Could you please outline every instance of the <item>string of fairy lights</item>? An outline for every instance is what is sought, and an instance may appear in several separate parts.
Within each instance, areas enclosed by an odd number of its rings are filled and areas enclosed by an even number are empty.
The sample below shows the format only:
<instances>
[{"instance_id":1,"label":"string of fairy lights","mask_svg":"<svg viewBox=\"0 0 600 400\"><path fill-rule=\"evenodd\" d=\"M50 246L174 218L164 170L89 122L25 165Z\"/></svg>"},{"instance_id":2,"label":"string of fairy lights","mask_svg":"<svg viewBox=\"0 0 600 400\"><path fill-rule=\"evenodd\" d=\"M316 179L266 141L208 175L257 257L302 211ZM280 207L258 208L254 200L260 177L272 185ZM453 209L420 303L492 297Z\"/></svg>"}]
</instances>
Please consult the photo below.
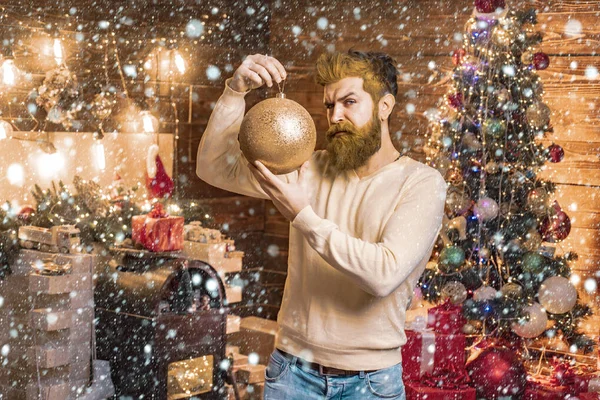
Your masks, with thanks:
<instances>
[{"instance_id":1,"label":"string of fairy lights","mask_svg":"<svg viewBox=\"0 0 600 400\"><path fill-rule=\"evenodd\" d=\"M19 140L36 142L44 152L51 155L57 152L45 127L46 121L57 123L68 129L78 113L85 108L91 112L98 127L93 133L92 153L96 167L100 170L106 169L106 159L103 141L107 119L124 118L128 124L127 132L154 135L157 145L161 123L171 122L174 126L173 142L176 152L179 135L179 119L174 90L176 86L188 87L190 91L189 102L194 88L204 86L185 82L184 76L192 59L190 45L196 45L218 31L222 31L229 16L214 7L210 13L222 20L210 21L207 13L198 19L191 18L183 29L176 30L169 26L173 37L142 38L131 34L119 38L117 28L108 21L97 22L97 31L83 32L81 23L76 27L70 22L62 24L66 29L58 29L57 25L22 16L13 10L2 8L0 12L0 29L10 29L13 39L4 39L0 63L0 99L7 105L9 112L0 116L0 140ZM103 51L101 70L104 76L103 85L98 85L97 77L91 77L101 89L90 102L84 102L77 76L69 70L69 56L89 50ZM47 60L53 59L55 67L44 75L36 71L20 70L19 52L28 55L34 54ZM146 48L137 61L129 60L123 65L119 51L119 46L135 45ZM167 99L172 113L168 119L153 107L161 97ZM113 115L118 97L130 105L125 116ZM143 94L132 99L128 85L139 85L141 75L145 89ZM28 115L12 116L13 104L24 106ZM38 36L35 46L27 46L17 35L29 37ZM43 85L24 94L22 90L43 77ZM39 122L36 116L37 106L46 108L47 118ZM108 74L111 69L118 71L119 86ZM26 121L33 121L35 125L30 129L19 129ZM167 94L161 95L161 85L168 85ZM65 43L76 44L70 49ZM55 19L63 16L49 16ZM29 69L39 69L32 65ZM37 101L32 105L31 98Z\"/></svg>"}]
</instances>

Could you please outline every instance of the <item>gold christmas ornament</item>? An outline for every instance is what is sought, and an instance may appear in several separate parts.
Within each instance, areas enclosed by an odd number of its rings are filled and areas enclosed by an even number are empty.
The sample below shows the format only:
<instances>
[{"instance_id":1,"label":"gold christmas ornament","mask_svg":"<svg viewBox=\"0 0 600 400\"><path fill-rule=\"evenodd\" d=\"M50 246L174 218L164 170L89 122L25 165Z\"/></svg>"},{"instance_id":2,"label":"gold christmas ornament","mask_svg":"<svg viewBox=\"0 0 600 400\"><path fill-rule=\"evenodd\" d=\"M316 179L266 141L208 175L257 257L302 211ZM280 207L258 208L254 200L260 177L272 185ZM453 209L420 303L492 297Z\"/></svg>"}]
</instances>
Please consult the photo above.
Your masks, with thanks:
<instances>
[{"instance_id":1,"label":"gold christmas ornament","mask_svg":"<svg viewBox=\"0 0 600 400\"><path fill-rule=\"evenodd\" d=\"M543 215L547 212L549 195L547 191L543 188L535 188L530 191L527 196L527 201L526 206L533 212L538 215Z\"/></svg>"},{"instance_id":2,"label":"gold christmas ornament","mask_svg":"<svg viewBox=\"0 0 600 400\"><path fill-rule=\"evenodd\" d=\"M541 102L536 102L529 106L526 111L526 117L528 122L533 126L537 128L541 128L549 124L551 113L550 108L545 104Z\"/></svg>"},{"instance_id":3,"label":"gold christmas ornament","mask_svg":"<svg viewBox=\"0 0 600 400\"><path fill-rule=\"evenodd\" d=\"M299 168L304 162L310 158L316 145L316 130L314 122L308 111L295 101L285 98L284 93L279 93L277 97L264 100L251 108L242 121L238 138L241 150L248 161L252 163L259 161L265 165L270 171L277 175L291 172Z\"/></svg>"},{"instance_id":4,"label":"gold christmas ornament","mask_svg":"<svg viewBox=\"0 0 600 400\"><path fill-rule=\"evenodd\" d=\"M454 304L461 304L466 300L467 296L467 291L465 287L461 282L455 281L450 281L443 287L441 291L441 295L442 299L449 299L450 302Z\"/></svg>"}]
</instances>

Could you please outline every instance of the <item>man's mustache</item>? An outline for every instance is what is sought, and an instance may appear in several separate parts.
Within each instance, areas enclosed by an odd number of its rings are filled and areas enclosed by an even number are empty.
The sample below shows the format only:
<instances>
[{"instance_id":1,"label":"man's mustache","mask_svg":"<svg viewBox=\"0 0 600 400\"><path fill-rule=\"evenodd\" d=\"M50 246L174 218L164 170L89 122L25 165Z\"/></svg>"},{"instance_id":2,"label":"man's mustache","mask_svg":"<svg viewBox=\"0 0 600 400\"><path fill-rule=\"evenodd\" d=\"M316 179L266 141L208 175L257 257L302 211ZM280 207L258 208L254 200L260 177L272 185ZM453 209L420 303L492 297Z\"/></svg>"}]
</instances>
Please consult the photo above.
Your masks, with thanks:
<instances>
[{"instance_id":1,"label":"man's mustache","mask_svg":"<svg viewBox=\"0 0 600 400\"><path fill-rule=\"evenodd\" d=\"M352 134L356 134L356 130L355 128L352 124L347 122L345 122L336 124L330 126L326 133L326 137L331 138L338 133L341 132Z\"/></svg>"}]
</instances>

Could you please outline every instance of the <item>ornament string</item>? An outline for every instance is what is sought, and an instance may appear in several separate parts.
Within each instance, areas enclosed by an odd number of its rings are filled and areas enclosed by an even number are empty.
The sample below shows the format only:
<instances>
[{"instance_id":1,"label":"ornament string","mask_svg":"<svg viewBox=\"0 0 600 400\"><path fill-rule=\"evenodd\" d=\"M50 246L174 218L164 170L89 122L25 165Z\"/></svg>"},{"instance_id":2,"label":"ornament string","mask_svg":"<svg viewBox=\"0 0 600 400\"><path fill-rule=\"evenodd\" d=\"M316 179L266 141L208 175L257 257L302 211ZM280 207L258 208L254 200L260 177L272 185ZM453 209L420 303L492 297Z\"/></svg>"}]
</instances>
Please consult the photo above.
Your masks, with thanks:
<instances>
[{"instance_id":1,"label":"ornament string","mask_svg":"<svg viewBox=\"0 0 600 400\"><path fill-rule=\"evenodd\" d=\"M284 94L285 85L286 81L286 79L283 79L280 85L280 82L276 82L279 90L279 93Z\"/></svg>"}]
</instances>

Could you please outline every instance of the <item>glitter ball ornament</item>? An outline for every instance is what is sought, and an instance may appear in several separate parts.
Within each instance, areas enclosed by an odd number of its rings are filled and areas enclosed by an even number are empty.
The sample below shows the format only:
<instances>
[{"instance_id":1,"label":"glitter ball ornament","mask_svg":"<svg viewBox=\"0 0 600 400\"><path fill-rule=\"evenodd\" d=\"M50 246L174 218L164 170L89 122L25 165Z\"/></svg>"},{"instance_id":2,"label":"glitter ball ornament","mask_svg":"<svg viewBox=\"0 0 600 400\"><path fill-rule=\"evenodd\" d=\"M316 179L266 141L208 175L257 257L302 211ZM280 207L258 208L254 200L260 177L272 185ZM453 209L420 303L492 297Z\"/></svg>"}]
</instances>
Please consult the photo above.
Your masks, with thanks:
<instances>
[{"instance_id":1,"label":"glitter ball ornament","mask_svg":"<svg viewBox=\"0 0 600 400\"><path fill-rule=\"evenodd\" d=\"M538 291L538 296L539 302L548 312L556 314L562 314L571 311L577 302L577 291L567 278L560 276L553 276L543 281Z\"/></svg>"},{"instance_id":2,"label":"glitter ball ornament","mask_svg":"<svg viewBox=\"0 0 600 400\"><path fill-rule=\"evenodd\" d=\"M518 284L513 282L509 282L501 287L500 291L505 298L510 298L508 299L516 300L520 298L522 296L523 292L523 287Z\"/></svg>"},{"instance_id":3,"label":"glitter ball ornament","mask_svg":"<svg viewBox=\"0 0 600 400\"><path fill-rule=\"evenodd\" d=\"M465 260L465 253L463 249L457 246L450 246L445 248L440 252L439 262L438 266L442 272L447 273L454 272L462 265Z\"/></svg>"},{"instance_id":4,"label":"glitter ball ornament","mask_svg":"<svg viewBox=\"0 0 600 400\"><path fill-rule=\"evenodd\" d=\"M466 300L467 296L467 290L464 285L460 282L456 281L451 281L446 284L442 287L441 294L442 299L448 299L451 303L456 304L460 304Z\"/></svg>"},{"instance_id":5,"label":"glitter ball ornament","mask_svg":"<svg viewBox=\"0 0 600 400\"><path fill-rule=\"evenodd\" d=\"M482 13L490 13L494 12L499 8L505 8L505 0L475 0L474 3L477 12Z\"/></svg>"},{"instance_id":6,"label":"glitter ball ornament","mask_svg":"<svg viewBox=\"0 0 600 400\"><path fill-rule=\"evenodd\" d=\"M485 119L485 121L483 124L482 129L485 135L494 138L499 138L504 134L506 130L506 126L504 121L495 118Z\"/></svg>"},{"instance_id":7,"label":"glitter ball ornament","mask_svg":"<svg viewBox=\"0 0 600 400\"><path fill-rule=\"evenodd\" d=\"M550 213L542 221L538 229L544 241L553 243L562 241L569 235L571 227L570 218L562 209L556 200L550 209Z\"/></svg>"},{"instance_id":8,"label":"glitter ball ornament","mask_svg":"<svg viewBox=\"0 0 600 400\"><path fill-rule=\"evenodd\" d=\"M523 271L528 272L535 274L542 272L542 271L546 265L546 261L545 257L538 253L531 251L533 252L528 252L523 255L521 264Z\"/></svg>"},{"instance_id":9,"label":"glitter ball ornament","mask_svg":"<svg viewBox=\"0 0 600 400\"><path fill-rule=\"evenodd\" d=\"M466 51L463 49L456 49L458 50L454 50L452 56L452 61L454 65L460 65L463 58L466 54Z\"/></svg>"},{"instance_id":10,"label":"glitter ball ornament","mask_svg":"<svg viewBox=\"0 0 600 400\"><path fill-rule=\"evenodd\" d=\"M530 251L535 251L540 247L542 243L542 239L540 234L535 229L531 229L525 236L525 240L522 242L524 248Z\"/></svg>"},{"instance_id":11,"label":"glitter ball ornament","mask_svg":"<svg viewBox=\"0 0 600 400\"><path fill-rule=\"evenodd\" d=\"M499 209L498 205L496 201L488 197L484 197L479 199L475 205L473 210L478 219L485 221L490 220L498 216Z\"/></svg>"},{"instance_id":12,"label":"glitter ball ornament","mask_svg":"<svg viewBox=\"0 0 600 400\"><path fill-rule=\"evenodd\" d=\"M561 161L564 157L564 151L562 147L556 144L553 144L548 147L548 157L549 161L553 163L557 163Z\"/></svg>"},{"instance_id":13,"label":"glitter ball ornament","mask_svg":"<svg viewBox=\"0 0 600 400\"><path fill-rule=\"evenodd\" d=\"M547 208L548 201L549 195L547 191L543 188L535 188L530 191L527 196L527 208L536 214L540 215L546 212Z\"/></svg>"},{"instance_id":14,"label":"glitter ball ornament","mask_svg":"<svg viewBox=\"0 0 600 400\"><path fill-rule=\"evenodd\" d=\"M489 286L484 285L479 288L473 292L473 300L478 301L486 301L494 299L496 296L497 291L493 288Z\"/></svg>"},{"instance_id":15,"label":"glitter ball ornament","mask_svg":"<svg viewBox=\"0 0 600 400\"><path fill-rule=\"evenodd\" d=\"M253 107L245 116L241 124L239 135L240 148L247 160L252 163L259 161L275 174L286 174L299 168L313 153L316 143L316 130L314 122L308 111L295 101L288 99L281 93L279 97L264 100Z\"/></svg>"},{"instance_id":16,"label":"glitter ball ornament","mask_svg":"<svg viewBox=\"0 0 600 400\"><path fill-rule=\"evenodd\" d=\"M533 65L536 70L542 70L546 69L549 65L550 60L549 59L548 55L542 52L538 52L533 55L532 60Z\"/></svg>"},{"instance_id":17,"label":"glitter ball ornament","mask_svg":"<svg viewBox=\"0 0 600 400\"><path fill-rule=\"evenodd\" d=\"M513 351L508 349L497 347L489 347L484 350L466 366L469 375L477 392L477 397L492 400L509 397L520 398L520 396L525 390L527 373L521 361Z\"/></svg>"},{"instance_id":18,"label":"glitter ball ornament","mask_svg":"<svg viewBox=\"0 0 600 400\"><path fill-rule=\"evenodd\" d=\"M529 106L526 111L526 116L527 120L532 126L537 128L541 128L548 125L550 120L551 112L550 108L545 104L540 102L536 102Z\"/></svg>"},{"instance_id":19,"label":"glitter ball ornament","mask_svg":"<svg viewBox=\"0 0 600 400\"><path fill-rule=\"evenodd\" d=\"M523 312L525 316L512 324L511 329L518 335L525 338L533 338L542 334L546 328L548 320L546 312L539 303L535 302L531 305L523 307Z\"/></svg>"}]
</instances>

